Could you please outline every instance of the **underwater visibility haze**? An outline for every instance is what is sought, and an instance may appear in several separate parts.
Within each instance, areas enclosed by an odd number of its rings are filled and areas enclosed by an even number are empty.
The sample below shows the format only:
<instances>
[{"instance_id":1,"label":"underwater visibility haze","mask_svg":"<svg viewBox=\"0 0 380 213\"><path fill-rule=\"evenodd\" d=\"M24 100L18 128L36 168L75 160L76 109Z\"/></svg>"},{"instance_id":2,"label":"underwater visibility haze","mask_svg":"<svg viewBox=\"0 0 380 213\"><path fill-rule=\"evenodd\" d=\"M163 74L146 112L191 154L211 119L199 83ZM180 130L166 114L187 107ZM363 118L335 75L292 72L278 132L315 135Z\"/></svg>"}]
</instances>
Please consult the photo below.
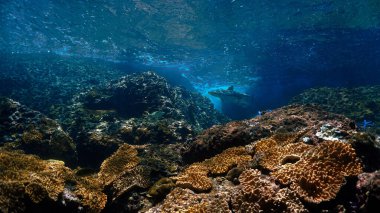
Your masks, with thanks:
<instances>
[{"instance_id":1,"label":"underwater visibility haze","mask_svg":"<svg viewBox=\"0 0 380 213\"><path fill-rule=\"evenodd\" d=\"M380 205L380 0L281 0L275 1L253 0L0 0L0 212L279 212L378 212Z\"/></svg>"}]
</instances>

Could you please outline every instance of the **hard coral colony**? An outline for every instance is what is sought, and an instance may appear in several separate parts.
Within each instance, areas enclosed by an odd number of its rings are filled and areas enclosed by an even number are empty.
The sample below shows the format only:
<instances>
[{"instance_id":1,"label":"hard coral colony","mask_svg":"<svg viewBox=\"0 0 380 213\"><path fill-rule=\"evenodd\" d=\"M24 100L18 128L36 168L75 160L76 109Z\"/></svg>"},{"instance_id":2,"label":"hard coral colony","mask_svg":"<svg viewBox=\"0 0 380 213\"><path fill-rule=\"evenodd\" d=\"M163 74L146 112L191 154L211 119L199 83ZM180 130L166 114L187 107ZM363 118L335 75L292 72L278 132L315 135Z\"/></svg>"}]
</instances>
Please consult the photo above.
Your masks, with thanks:
<instances>
[{"instance_id":1,"label":"hard coral colony","mask_svg":"<svg viewBox=\"0 0 380 213\"><path fill-rule=\"evenodd\" d=\"M164 80L151 73L129 76L109 85L105 91L99 92L99 97L103 101L110 101L118 95L130 96L132 92L126 92L125 88L132 86L143 94L144 88L137 82L152 83L149 78L157 79L154 84L160 83L166 96L152 97L155 101L148 106L152 111L138 115L125 115L120 105L105 109L102 104L92 99L83 98L81 93L75 100L79 102L68 108L66 113L70 122L63 122L70 133L65 132L57 122L10 99L2 99L1 106L2 131L4 135L0 152L0 209L4 212L19 212L51 209L59 211L117 212L302 212L348 210L370 210L376 208L376 185L379 176L374 173L380 166L369 161L380 157L380 150L375 138L356 129L353 121L343 116L327 112L313 105L292 105L280 108L248 120L236 121L210 127L203 116L192 115L192 120L183 119L190 101L177 99L186 92L167 86ZM176 124L169 127L160 119L166 112ZM214 111L209 116L221 122L224 118ZM209 128L200 133L194 130L202 127ZM202 111L210 110L206 104ZM193 95L195 101L202 98ZM352 190L351 194L341 193ZM359 176L358 185L354 184Z\"/></svg>"}]
</instances>

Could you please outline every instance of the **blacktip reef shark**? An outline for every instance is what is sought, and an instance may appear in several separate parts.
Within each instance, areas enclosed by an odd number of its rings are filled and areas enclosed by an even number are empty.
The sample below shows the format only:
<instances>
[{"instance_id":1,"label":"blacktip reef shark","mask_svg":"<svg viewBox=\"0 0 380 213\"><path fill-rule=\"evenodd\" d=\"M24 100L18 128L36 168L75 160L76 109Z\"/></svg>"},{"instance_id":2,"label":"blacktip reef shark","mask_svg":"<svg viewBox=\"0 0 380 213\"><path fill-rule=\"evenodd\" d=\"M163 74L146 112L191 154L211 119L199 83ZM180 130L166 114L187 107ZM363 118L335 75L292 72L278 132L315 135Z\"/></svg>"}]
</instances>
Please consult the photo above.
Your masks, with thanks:
<instances>
[{"instance_id":1,"label":"blacktip reef shark","mask_svg":"<svg viewBox=\"0 0 380 213\"><path fill-rule=\"evenodd\" d=\"M222 111L226 106L227 105L236 105L242 107L247 107L249 106L249 102L251 98L251 96L247 94L235 91L233 86L228 87L228 89L219 89L207 92L211 95L217 97L221 100L222 104Z\"/></svg>"}]
</instances>

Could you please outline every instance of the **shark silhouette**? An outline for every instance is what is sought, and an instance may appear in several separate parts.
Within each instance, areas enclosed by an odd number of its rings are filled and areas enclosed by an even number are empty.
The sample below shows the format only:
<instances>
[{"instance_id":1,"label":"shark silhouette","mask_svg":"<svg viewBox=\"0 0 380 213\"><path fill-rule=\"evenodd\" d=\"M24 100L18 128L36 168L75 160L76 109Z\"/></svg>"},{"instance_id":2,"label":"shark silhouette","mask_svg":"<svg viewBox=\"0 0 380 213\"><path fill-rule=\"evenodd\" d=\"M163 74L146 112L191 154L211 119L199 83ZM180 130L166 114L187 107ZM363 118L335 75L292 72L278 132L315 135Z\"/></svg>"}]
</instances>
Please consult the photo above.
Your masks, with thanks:
<instances>
[{"instance_id":1,"label":"shark silhouette","mask_svg":"<svg viewBox=\"0 0 380 213\"><path fill-rule=\"evenodd\" d=\"M221 100L222 110L225 114L231 111L236 111L247 108L249 107L250 103L251 96L247 94L235 91L233 86L228 87L228 89L219 89L207 92L209 94L220 99ZM234 116L229 116L232 117L236 117Z\"/></svg>"}]
</instances>

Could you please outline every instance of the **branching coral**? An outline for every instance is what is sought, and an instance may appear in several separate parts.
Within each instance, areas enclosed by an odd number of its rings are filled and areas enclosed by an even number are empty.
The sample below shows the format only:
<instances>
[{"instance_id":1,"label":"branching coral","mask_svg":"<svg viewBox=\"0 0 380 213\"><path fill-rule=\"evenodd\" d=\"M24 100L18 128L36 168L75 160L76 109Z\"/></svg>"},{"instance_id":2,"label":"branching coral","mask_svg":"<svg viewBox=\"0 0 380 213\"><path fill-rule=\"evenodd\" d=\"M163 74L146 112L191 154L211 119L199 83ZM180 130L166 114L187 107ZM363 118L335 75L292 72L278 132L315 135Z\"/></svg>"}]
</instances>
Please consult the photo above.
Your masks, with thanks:
<instances>
[{"instance_id":1,"label":"branching coral","mask_svg":"<svg viewBox=\"0 0 380 213\"><path fill-rule=\"evenodd\" d=\"M340 189L345 183L345 177L358 175L362 171L362 167L359 161L356 157L355 150L348 144L336 141L326 141L316 146L308 145L301 143L293 143L289 141L283 141L273 138L264 139L258 142L254 146L254 153L258 156L260 165L272 171L271 175L285 185L290 185L290 188L296 192L301 197L305 200L312 203L318 203L334 199Z\"/></svg>"},{"instance_id":2,"label":"branching coral","mask_svg":"<svg viewBox=\"0 0 380 213\"><path fill-rule=\"evenodd\" d=\"M212 182L208 175L219 175L227 173L230 169L237 165L241 166L247 163L251 160L251 156L247 152L244 147L234 147L224 151L224 152L202 162L193 164L189 167L180 175L174 178L177 180L176 185L184 188L188 188L198 192L202 192L211 190L212 186Z\"/></svg>"}]
</instances>

